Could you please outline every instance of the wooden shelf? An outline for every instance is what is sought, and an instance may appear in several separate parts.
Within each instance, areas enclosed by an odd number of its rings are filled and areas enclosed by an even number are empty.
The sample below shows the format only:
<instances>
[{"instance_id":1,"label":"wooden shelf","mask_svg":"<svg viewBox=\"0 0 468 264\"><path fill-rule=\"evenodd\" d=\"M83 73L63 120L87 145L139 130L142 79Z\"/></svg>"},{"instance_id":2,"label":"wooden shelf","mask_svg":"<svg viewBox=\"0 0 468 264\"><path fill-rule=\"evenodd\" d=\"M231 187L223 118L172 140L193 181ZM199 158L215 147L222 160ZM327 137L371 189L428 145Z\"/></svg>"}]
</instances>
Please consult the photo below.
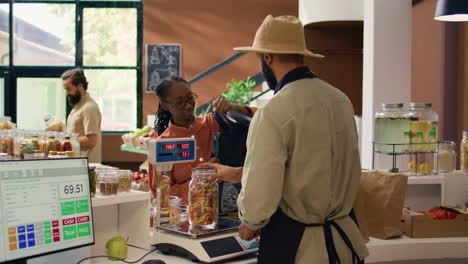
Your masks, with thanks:
<instances>
[{"instance_id":1,"label":"wooden shelf","mask_svg":"<svg viewBox=\"0 0 468 264\"><path fill-rule=\"evenodd\" d=\"M134 147L130 147L125 145L121 145L121 151L129 152L134 153L147 155L148 154L148 150L146 150Z\"/></svg>"},{"instance_id":2,"label":"wooden shelf","mask_svg":"<svg viewBox=\"0 0 468 264\"><path fill-rule=\"evenodd\" d=\"M132 190L131 192L125 193L119 193L118 195L112 196L101 196L98 194L93 198L92 199L92 204L93 208L98 207L111 205L118 204L134 202L139 201L149 200L150 198L150 193L148 192L136 191Z\"/></svg>"},{"instance_id":3,"label":"wooden shelf","mask_svg":"<svg viewBox=\"0 0 468 264\"><path fill-rule=\"evenodd\" d=\"M434 184L441 184L445 182L445 175L441 174L437 175L419 176L409 176L408 179L408 184L411 185L415 185Z\"/></svg>"},{"instance_id":4,"label":"wooden shelf","mask_svg":"<svg viewBox=\"0 0 468 264\"><path fill-rule=\"evenodd\" d=\"M369 243L367 245L369 249L370 256L366 259L366 263L372 263L398 261L409 260L440 259L459 259L468 258L468 237L446 238L414 239L406 237L401 238L386 240L371 238Z\"/></svg>"}]
</instances>

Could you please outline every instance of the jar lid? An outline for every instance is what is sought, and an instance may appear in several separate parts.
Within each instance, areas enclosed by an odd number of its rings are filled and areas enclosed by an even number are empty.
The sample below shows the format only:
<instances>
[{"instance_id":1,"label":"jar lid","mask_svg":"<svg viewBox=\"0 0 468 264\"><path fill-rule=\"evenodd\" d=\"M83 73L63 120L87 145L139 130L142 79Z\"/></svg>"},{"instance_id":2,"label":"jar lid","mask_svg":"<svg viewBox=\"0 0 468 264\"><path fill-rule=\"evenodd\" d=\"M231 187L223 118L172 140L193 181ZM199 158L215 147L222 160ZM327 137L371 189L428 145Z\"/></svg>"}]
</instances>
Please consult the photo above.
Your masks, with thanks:
<instances>
[{"instance_id":1,"label":"jar lid","mask_svg":"<svg viewBox=\"0 0 468 264\"><path fill-rule=\"evenodd\" d=\"M217 169L213 168L193 168L192 171L192 173L199 175L213 175L217 173Z\"/></svg>"},{"instance_id":2,"label":"jar lid","mask_svg":"<svg viewBox=\"0 0 468 264\"><path fill-rule=\"evenodd\" d=\"M425 109L432 108L432 103L417 103L411 102L410 105L410 110Z\"/></svg>"},{"instance_id":3,"label":"jar lid","mask_svg":"<svg viewBox=\"0 0 468 264\"><path fill-rule=\"evenodd\" d=\"M121 177L126 177L130 178L134 175L133 174L131 170L116 170L116 171L120 176Z\"/></svg>"},{"instance_id":4,"label":"jar lid","mask_svg":"<svg viewBox=\"0 0 468 264\"><path fill-rule=\"evenodd\" d=\"M419 136L423 136L423 132L416 132L416 135Z\"/></svg>"},{"instance_id":5,"label":"jar lid","mask_svg":"<svg viewBox=\"0 0 468 264\"><path fill-rule=\"evenodd\" d=\"M382 108L385 109L397 109L405 107L403 103L391 103L393 104L386 103L382 103Z\"/></svg>"},{"instance_id":6,"label":"jar lid","mask_svg":"<svg viewBox=\"0 0 468 264\"><path fill-rule=\"evenodd\" d=\"M433 130L429 132L429 135L432 136L436 136L437 132L436 134L436 131Z\"/></svg>"},{"instance_id":7,"label":"jar lid","mask_svg":"<svg viewBox=\"0 0 468 264\"><path fill-rule=\"evenodd\" d=\"M442 141L438 143L441 145L453 145L457 144L453 141Z\"/></svg>"},{"instance_id":8,"label":"jar lid","mask_svg":"<svg viewBox=\"0 0 468 264\"><path fill-rule=\"evenodd\" d=\"M120 178L119 174L117 172L113 171L111 172L104 172L100 174L99 173L99 178L100 182L118 182L118 181Z\"/></svg>"},{"instance_id":9,"label":"jar lid","mask_svg":"<svg viewBox=\"0 0 468 264\"><path fill-rule=\"evenodd\" d=\"M405 131L404 134L404 136L410 136L411 134L411 132L409 131Z\"/></svg>"}]
</instances>

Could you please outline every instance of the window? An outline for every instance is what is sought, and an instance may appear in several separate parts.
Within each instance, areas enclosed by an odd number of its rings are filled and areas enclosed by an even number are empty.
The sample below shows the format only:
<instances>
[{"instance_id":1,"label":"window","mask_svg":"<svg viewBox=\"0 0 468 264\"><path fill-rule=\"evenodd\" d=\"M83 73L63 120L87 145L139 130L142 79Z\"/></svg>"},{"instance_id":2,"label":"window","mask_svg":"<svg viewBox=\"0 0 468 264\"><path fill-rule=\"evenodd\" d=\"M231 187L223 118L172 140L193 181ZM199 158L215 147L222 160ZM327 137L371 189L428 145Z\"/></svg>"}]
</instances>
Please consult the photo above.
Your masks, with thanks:
<instances>
[{"instance_id":1,"label":"window","mask_svg":"<svg viewBox=\"0 0 468 264\"><path fill-rule=\"evenodd\" d=\"M0 3L0 65L8 65L9 63L9 4L4 3Z\"/></svg>"},{"instance_id":2,"label":"window","mask_svg":"<svg viewBox=\"0 0 468 264\"><path fill-rule=\"evenodd\" d=\"M43 127L43 119L45 115L51 114L64 121L71 108L67 103L60 78L61 74L68 69L79 67L84 69L89 82L88 90L91 96L100 106L103 118L102 131L131 131L142 123L142 54L143 10L142 0L42 0L12 1L0 0L0 78L7 76L5 84L0 83L0 88L5 91L6 98L0 95L1 110L5 109L5 115L11 116L20 128L37 129ZM41 104L33 103L38 101L45 102ZM11 30L15 34L8 34Z\"/></svg>"},{"instance_id":3,"label":"window","mask_svg":"<svg viewBox=\"0 0 468 264\"><path fill-rule=\"evenodd\" d=\"M136 66L137 46L137 14L135 9L119 8L85 8L83 12L83 34L84 66Z\"/></svg>"},{"instance_id":4,"label":"window","mask_svg":"<svg viewBox=\"0 0 468 264\"><path fill-rule=\"evenodd\" d=\"M128 87L132 87L137 81L137 75L136 70L86 70L85 73L88 79L89 84L88 87L91 97L95 98L101 110L103 119L102 124L102 130L107 131L127 131L132 130L136 128L128 124L136 124L137 117L136 110L137 106L136 99L137 95L135 89L128 90Z\"/></svg>"},{"instance_id":5,"label":"window","mask_svg":"<svg viewBox=\"0 0 468 264\"><path fill-rule=\"evenodd\" d=\"M13 4L14 16L13 22L14 32L14 65L32 65L55 66L75 66L75 4L45 4L41 3L35 4L23 3Z\"/></svg>"},{"instance_id":6,"label":"window","mask_svg":"<svg viewBox=\"0 0 468 264\"><path fill-rule=\"evenodd\" d=\"M3 116L4 114L5 105L4 104L4 96L5 84L5 80L4 78L0 78L0 116Z\"/></svg>"},{"instance_id":7,"label":"window","mask_svg":"<svg viewBox=\"0 0 468 264\"><path fill-rule=\"evenodd\" d=\"M60 78L17 78L17 116L18 114L17 124L19 128L35 130L40 129L44 129L45 125L43 119L46 115L52 115L60 120L64 120L66 116L66 98L64 90L62 87L62 82ZM34 109L30 108L34 105Z\"/></svg>"}]
</instances>

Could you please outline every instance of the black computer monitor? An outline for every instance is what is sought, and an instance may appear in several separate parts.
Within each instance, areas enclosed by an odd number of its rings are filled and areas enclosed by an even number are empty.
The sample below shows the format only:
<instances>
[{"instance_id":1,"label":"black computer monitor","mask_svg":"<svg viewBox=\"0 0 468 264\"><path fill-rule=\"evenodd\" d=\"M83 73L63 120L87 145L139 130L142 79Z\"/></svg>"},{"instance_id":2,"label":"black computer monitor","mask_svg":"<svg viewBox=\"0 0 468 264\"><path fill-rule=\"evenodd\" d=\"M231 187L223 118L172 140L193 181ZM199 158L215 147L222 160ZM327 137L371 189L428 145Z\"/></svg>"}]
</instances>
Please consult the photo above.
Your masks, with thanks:
<instances>
[{"instance_id":1,"label":"black computer monitor","mask_svg":"<svg viewBox=\"0 0 468 264\"><path fill-rule=\"evenodd\" d=\"M24 263L26 259L34 257L94 244L94 233L88 171L88 162L86 158L76 158L78 159L0 161L0 263Z\"/></svg>"}]
</instances>

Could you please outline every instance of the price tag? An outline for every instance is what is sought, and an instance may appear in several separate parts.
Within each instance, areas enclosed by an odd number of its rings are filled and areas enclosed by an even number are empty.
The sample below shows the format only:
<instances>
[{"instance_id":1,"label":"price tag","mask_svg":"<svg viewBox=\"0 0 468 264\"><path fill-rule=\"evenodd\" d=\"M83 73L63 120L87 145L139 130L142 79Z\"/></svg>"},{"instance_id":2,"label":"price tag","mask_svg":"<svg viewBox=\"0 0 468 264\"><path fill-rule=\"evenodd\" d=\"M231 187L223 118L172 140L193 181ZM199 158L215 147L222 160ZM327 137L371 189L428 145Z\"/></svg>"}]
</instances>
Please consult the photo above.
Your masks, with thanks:
<instances>
[{"instance_id":1,"label":"price tag","mask_svg":"<svg viewBox=\"0 0 468 264\"><path fill-rule=\"evenodd\" d=\"M89 191L85 182L68 182L66 183L61 183L59 193L60 191L60 197L63 199L74 198L81 197L89 195Z\"/></svg>"}]
</instances>

